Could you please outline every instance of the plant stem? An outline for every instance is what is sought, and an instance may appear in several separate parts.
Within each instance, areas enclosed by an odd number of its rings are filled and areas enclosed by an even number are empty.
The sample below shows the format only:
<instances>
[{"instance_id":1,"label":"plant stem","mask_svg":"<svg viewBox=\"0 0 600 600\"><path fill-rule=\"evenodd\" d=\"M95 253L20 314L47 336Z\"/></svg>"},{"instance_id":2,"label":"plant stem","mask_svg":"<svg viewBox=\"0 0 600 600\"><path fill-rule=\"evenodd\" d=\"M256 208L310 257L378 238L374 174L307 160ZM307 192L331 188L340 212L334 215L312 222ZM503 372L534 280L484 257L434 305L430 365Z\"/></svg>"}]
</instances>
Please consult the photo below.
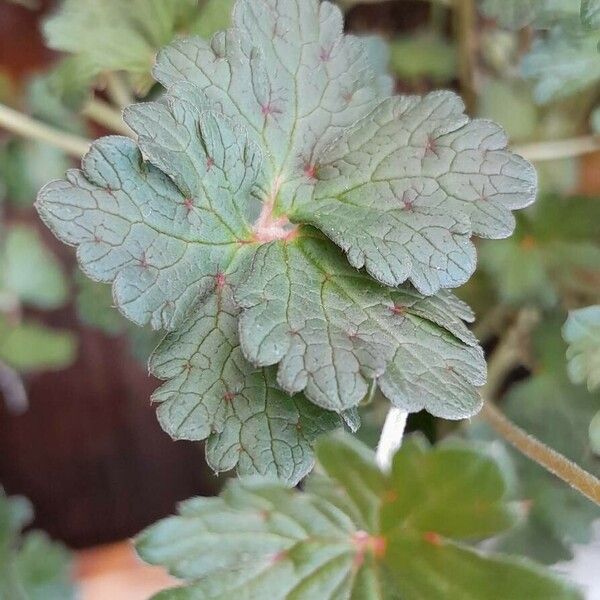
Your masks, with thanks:
<instances>
[{"instance_id":1,"label":"plant stem","mask_svg":"<svg viewBox=\"0 0 600 600\"><path fill-rule=\"evenodd\" d=\"M38 121L24 114L14 110L0 103L0 127L23 137L37 141L47 143L60 149L73 157L80 158L88 151L91 144L90 140L71 134L62 131Z\"/></svg>"},{"instance_id":2,"label":"plant stem","mask_svg":"<svg viewBox=\"0 0 600 600\"><path fill-rule=\"evenodd\" d=\"M82 115L111 130L129 137L133 135L132 131L123 121L121 113L106 102L98 99L93 99L88 102L82 111Z\"/></svg>"},{"instance_id":3,"label":"plant stem","mask_svg":"<svg viewBox=\"0 0 600 600\"><path fill-rule=\"evenodd\" d=\"M525 339L538 320L537 311L525 309L519 313L515 325L510 328L495 350L488 363L488 381L482 393L485 403L480 415L497 433L520 452L581 493L600 506L600 480L520 428L506 417L493 403L507 376L514 368L523 362L523 349L526 345Z\"/></svg>"},{"instance_id":4,"label":"plant stem","mask_svg":"<svg viewBox=\"0 0 600 600\"><path fill-rule=\"evenodd\" d=\"M594 135L589 135L568 139L544 142L540 142L515 146L513 149L516 153L533 162L539 162L576 157L595 152L600 151L600 136Z\"/></svg>"},{"instance_id":5,"label":"plant stem","mask_svg":"<svg viewBox=\"0 0 600 600\"><path fill-rule=\"evenodd\" d=\"M520 452L544 468L600 506L600 480L543 443L527 433L509 420L495 405L488 401L480 413L485 420L492 426L494 430Z\"/></svg>"},{"instance_id":6,"label":"plant stem","mask_svg":"<svg viewBox=\"0 0 600 600\"><path fill-rule=\"evenodd\" d=\"M134 99L127 85L118 73L111 73L106 73L106 90L110 98L115 104L121 108L125 108L134 102Z\"/></svg>"},{"instance_id":7,"label":"plant stem","mask_svg":"<svg viewBox=\"0 0 600 600\"><path fill-rule=\"evenodd\" d=\"M477 15L474 0L454 0L455 11L454 15L455 23L455 35L458 45L458 63L459 77L461 84L461 90L465 105L468 113L473 114L476 108L477 102L477 96L474 83L476 66L476 38L475 33L477 21Z\"/></svg>"},{"instance_id":8,"label":"plant stem","mask_svg":"<svg viewBox=\"0 0 600 600\"><path fill-rule=\"evenodd\" d=\"M387 472L391 470L394 455L401 446L408 415L408 413L392 406L387 415L378 445L376 455L376 460L378 465L382 471Z\"/></svg>"}]
</instances>

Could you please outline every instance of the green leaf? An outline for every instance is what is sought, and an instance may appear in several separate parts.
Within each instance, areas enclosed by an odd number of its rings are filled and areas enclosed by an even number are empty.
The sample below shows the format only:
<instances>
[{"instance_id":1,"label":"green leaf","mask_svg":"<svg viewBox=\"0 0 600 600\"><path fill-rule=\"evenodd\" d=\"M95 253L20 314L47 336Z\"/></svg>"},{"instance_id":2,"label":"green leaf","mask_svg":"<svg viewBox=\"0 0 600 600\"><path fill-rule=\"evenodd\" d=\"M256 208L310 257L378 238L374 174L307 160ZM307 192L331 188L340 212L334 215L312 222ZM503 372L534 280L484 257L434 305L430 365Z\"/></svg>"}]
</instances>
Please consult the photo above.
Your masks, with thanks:
<instances>
[{"instance_id":1,"label":"green leaf","mask_svg":"<svg viewBox=\"0 0 600 600\"><path fill-rule=\"evenodd\" d=\"M76 298L76 303L78 316L81 321L88 326L96 328L109 335L118 335L123 333L127 329L128 323L113 307L114 303L112 297L111 287L107 285L94 282L83 276L79 272L74 275L78 290Z\"/></svg>"},{"instance_id":2,"label":"green leaf","mask_svg":"<svg viewBox=\"0 0 600 600\"><path fill-rule=\"evenodd\" d=\"M490 18L497 19L502 26L517 29L532 24L538 27L546 27L553 23L578 14L579 0L482 0L481 9L484 15ZM581 0L584 5L586 0Z\"/></svg>"},{"instance_id":3,"label":"green leaf","mask_svg":"<svg viewBox=\"0 0 600 600\"><path fill-rule=\"evenodd\" d=\"M192 0L141 1L107 0L99 3L92 0L65 0L57 13L47 20L44 26L44 30L49 46L55 49L85 56L98 70L123 70L137 72L146 72L151 64L153 55L156 50L171 40L176 24L193 9L196 2Z\"/></svg>"},{"instance_id":4,"label":"green leaf","mask_svg":"<svg viewBox=\"0 0 600 600\"><path fill-rule=\"evenodd\" d=\"M598 295L597 279L600 260L600 242L595 225L600 217L600 204L594 199L577 197L563 198L552 195L542 195L539 200L534 211L521 216L516 234L509 240L481 245L481 268L488 273L501 299L508 303L519 305L534 302L546 307L555 306L561 296L575 294L580 298L595 300Z\"/></svg>"},{"instance_id":5,"label":"green leaf","mask_svg":"<svg viewBox=\"0 0 600 600\"><path fill-rule=\"evenodd\" d=\"M577 310L571 311L563 329L563 337L569 345L567 352L569 376L574 383L579 384L586 383L590 391L600 388L600 306L596 305Z\"/></svg>"},{"instance_id":6,"label":"green leaf","mask_svg":"<svg viewBox=\"0 0 600 600\"><path fill-rule=\"evenodd\" d=\"M467 446L452 446L430 449L421 441L408 440L396 456L390 477L377 471L373 453L355 441L337 437L320 443L318 451L325 472L303 492L288 490L268 480L230 482L219 498L199 498L180 505L180 514L150 528L137 539L137 550L147 562L166 566L175 576L185 580L188 586L157 595L162 600L224 600L240 593L249 598L295 599L332 598L427 600L471 597L481 599L574 599L582 597L574 590L532 563L480 553L468 547L464 540L484 538L510 527L514 514L504 499L506 490L499 466L490 458Z\"/></svg>"},{"instance_id":7,"label":"green leaf","mask_svg":"<svg viewBox=\"0 0 600 600\"><path fill-rule=\"evenodd\" d=\"M25 321L16 325L11 325L4 319L0 319L0 359L21 372L27 372L63 369L72 364L76 357L77 345L75 336L67 331L51 329L37 323Z\"/></svg>"},{"instance_id":8,"label":"green leaf","mask_svg":"<svg viewBox=\"0 0 600 600\"><path fill-rule=\"evenodd\" d=\"M288 393L304 392L311 401L324 408L340 412L358 405L367 394L373 379L393 404L407 411L416 412L424 408L435 415L456 420L478 412L481 400L475 386L484 385L486 369L483 355L476 341L460 319L472 319L469 309L447 292L428 299L408 288L395 291L379 286L349 266L341 253L336 253L325 239L304 237L285 245L274 243L262 245L255 252L247 279L236 289L236 298L243 310L240 325L242 349L252 363L264 366L279 364L277 382Z\"/></svg>"},{"instance_id":9,"label":"green leaf","mask_svg":"<svg viewBox=\"0 0 600 600\"><path fill-rule=\"evenodd\" d=\"M595 85L600 78L600 64L598 50L598 32L587 33L580 28L555 27L549 33L547 37L535 40L530 51L524 58L521 70L524 77L533 80L535 84L534 90L536 101L542 104L567 97Z\"/></svg>"},{"instance_id":10,"label":"green leaf","mask_svg":"<svg viewBox=\"0 0 600 600\"><path fill-rule=\"evenodd\" d=\"M240 473L257 473L276 476L294 485L311 470L314 462L312 444L318 435L341 425L338 415L320 410L300 396L289 397L277 388L272 370L258 369L249 364L242 354L237 329L239 310L232 298L232 281L224 282L218 280L212 294L201 300L187 323L162 341L151 360L150 370L156 377L170 380L153 395L153 401L159 403L158 418L164 429L175 439L200 440L209 438L206 448L207 463L217 472L237 467Z\"/></svg>"},{"instance_id":11,"label":"green leaf","mask_svg":"<svg viewBox=\"0 0 600 600\"><path fill-rule=\"evenodd\" d=\"M75 591L71 577L71 556L60 544L50 541L45 534L35 531L22 536L21 531L33 518L32 508L28 501L20 497L7 497L0 487L0 597L4 600L69 600L75 598Z\"/></svg>"},{"instance_id":12,"label":"green leaf","mask_svg":"<svg viewBox=\"0 0 600 600\"><path fill-rule=\"evenodd\" d=\"M590 424L600 405L600 394L591 394L582 386L575 385L569 380L565 359L566 345L561 336L562 317L557 318L549 316L534 334L534 352L539 364L535 375L514 387L508 395L503 407L509 417L521 427L595 475L600 477L600 463L593 452L589 434ZM531 552L536 559L554 561L569 557L573 543L586 543L589 539L592 521L600 517L598 507L565 485L536 464L514 452L520 478L520 494L528 500L528 530L519 532L516 540L509 536L502 547L510 551ZM553 548L551 554L547 555L549 547Z\"/></svg>"},{"instance_id":13,"label":"green leaf","mask_svg":"<svg viewBox=\"0 0 600 600\"><path fill-rule=\"evenodd\" d=\"M13 139L0 146L0 178L6 189L6 195L9 201L24 207L31 207L40 188L48 181L61 177L70 164L68 158L59 150L46 144Z\"/></svg>"},{"instance_id":14,"label":"green leaf","mask_svg":"<svg viewBox=\"0 0 600 600\"><path fill-rule=\"evenodd\" d=\"M424 78L429 79L436 83L444 84L450 81L457 75L457 58L455 45L440 36L428 30L424 30L414 34L400 37L392 41L390 45L391 61L391 68L401 79L413 82Z\"/></svg>"},{"instance_id":15,"label":"green leaf","mask_svg":"<svg viewBox=\"0 0 600 600\"><path fill-rule=\"evenodd\" d=\"M15 225L8 228L5 234L3 253L0 257L0 286L4 293L10 292L16 296L20 302L39 308L50 310L63 306L67 300L68 294L67 283L61 265L53 255L45 246L37 231L25 225Z\"/></svg>"},{"instance_id":16,"label":"green leaf","mask_svg":"<svg viewBox=\"0 0 600 600\"><path fill-rule=\"evenodd\" d=\"M304 420L309 401L347 416L363 399L375 378L391 401L411 411L426 407L434 413L458 419L475 413L481 404L475 388L485 381L482 353L461 321L472 319L471 311L445 292L429 300L423 297L466 281L476 265L471 236L505 237L515 225L511 210L529 204L535 196L535 174L530 164L507 151L505 135L491 122L468 121L459 98L450 93L390 98L392 80L380 72L383 62L379 43L344 35L340 10L318 0L238 0L234 13L235 27L207 41L197 38L181 40L160 52L154 74L169 90L160 101L135 105L126 110L125 119L138 136L138 146L128 138L101 138L84 159L82 171L69 171L66 181L50 183L39 195L38 211L59 238L76 247L83 271L96 281L112 283L115 305L133 322L173 332L152 359L152 372L169 382L156 394L161 422L173 436L196 440L217 433L221 441L208 442L209 461L220 469L236 465L236 453L253 457L239 461L241 472L282 472L293 482L309 464L308 453L293 461L288 447L307 446L320 428L307 427L307 438L289 437L290 424ZM314 225L345 250L353 267L364 267L382 283L405 284L394 293L349 267L341 252L309 225ZM286 444L273 444L268 432L273 406L282 407ZM233 430L224 429L225 399L243 391L244 413L236 405ZM268 293L270 324L260 315L263 287ZM321 411L319 419L329 429L333 416ZM268 466L256 458L268 445ZM296 266L291 270L282 262L288 254ZM262 415L258 432L250 415ZM307 394L286 399L283 392Z\"/></svg>"},{"instance_id":17,"label":"green leaf","mask_svg":"<svg viewBox=\"0 0 600 600\"><path fill-rule=\"evenodd\" d=\"M200 12L191 26L189 32L203 37L207 39L211 38L216 32L226 29L231 24L231 14L236 0L206 0L201 6Z\"/></svg>"},{"instance_id":18,"label":"green leaf","mask_svg":"<svg viewBox=\"0 0 600 600\"><path fill-rule=\"evenodd\" d=\"M581 0L581 15L582 21L586 27L593 28L600 28L600 0Z\"/></svg>"}]
</instances>

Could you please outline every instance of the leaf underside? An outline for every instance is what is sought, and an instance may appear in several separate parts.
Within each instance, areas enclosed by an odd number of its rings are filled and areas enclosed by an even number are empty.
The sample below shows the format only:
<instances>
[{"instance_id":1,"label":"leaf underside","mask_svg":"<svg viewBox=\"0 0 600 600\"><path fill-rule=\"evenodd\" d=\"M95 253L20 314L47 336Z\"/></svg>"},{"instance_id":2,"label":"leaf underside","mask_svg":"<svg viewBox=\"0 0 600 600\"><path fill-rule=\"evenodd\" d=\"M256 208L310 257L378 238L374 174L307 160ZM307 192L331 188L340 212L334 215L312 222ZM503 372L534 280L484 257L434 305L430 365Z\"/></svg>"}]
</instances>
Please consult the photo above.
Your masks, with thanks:
<instances>
[{"instance_id":1,"label":"leaf underside","mask_svg":"<svg viewBox=\"0 0 600 600\"><path fill-rule=\"evenodd\" d=\"M318 453L322 474L309 478L304 492L293 491L269 480L232 481L218 498L196 498L180 505L180 515L163 521L144 532L137 540L138 553L148 562L165 566L189 586L159 593L160 600L224 600L237 596L250 600L261 598L307 600L332 597L341 600L409 600L463 598L506 600L520 598L563 600L580 598L578 593L531 563L482 554L465 545L464 541L486 538L508 528L515 518L505 498L505 485L498 465L490 458L464 446L429 448L418 440L409 440L395 458L392 475L384 475L378 470L372 452L354 440L339 436L319 441Z\"/></svg>"},{"instance_id":2,"label":"leaf underside","mask_svg":"<svg viewBox=\"0 0 600 600\"><path fill-rule=\"evenodd\" d=\"M569 376L574 383L579 384L587 383L588 389L592 391L600 388L600 305L596 305L573 311L569 315L568 319L563 328L563 335L565 340L569 345L567 352Z\"/></svg>"},{"instance_id":3,"label":"leaf underside","mask_svg":"<svg viewBox=\"0 0 600 600\"><path fill-rule=\"evenodd\" d=\"M391 97L391 80L382 73L374 44L343 34L341 11L329 3L315 0L237 0L233 28L207 42L198 38L179 40L159 53L154 74L169 91L157 102L134 105L124 114L139 143L113 136L95 142L81 169L41 190L37 205L41 216L60 239L76 247L80 266L91 279L112 284L115 304L133 322L171 332L151 360L151 372L168 382L155 393L161 423L174 438L208 439L207 456L213 468L275 474L295 483L312 465L310 445L318 434L337 426L360 403L375 379L392 403L410 412L425 408L440 417L461 418L474 414L481 404L476 388L486 381L482 352L463 322L472 319L471 311L444 289L465 283L476 267L472 235L494 238L509 236L515 226L511 211L534 201L536 176L530 164L507 151L505 133L488 121L467 121L461 101L451 93L435 93L425 97Z\"/></svg>"}]
</instances>

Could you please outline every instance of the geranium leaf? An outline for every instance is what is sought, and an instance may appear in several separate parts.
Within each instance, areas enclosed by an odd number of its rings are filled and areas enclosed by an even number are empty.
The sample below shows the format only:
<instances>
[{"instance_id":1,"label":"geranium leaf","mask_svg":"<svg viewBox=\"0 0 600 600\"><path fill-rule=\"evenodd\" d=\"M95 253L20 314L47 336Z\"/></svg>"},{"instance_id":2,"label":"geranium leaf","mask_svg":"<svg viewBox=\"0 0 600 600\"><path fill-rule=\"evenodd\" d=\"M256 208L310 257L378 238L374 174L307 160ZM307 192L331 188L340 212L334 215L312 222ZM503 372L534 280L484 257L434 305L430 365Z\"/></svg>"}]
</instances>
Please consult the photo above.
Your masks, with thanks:
<instances>
[{"instance_id":1,"label":"geranium leaf","mask_svg":"<svg viewBox=\"0 0 600 600\"><path fill-rule=\"evenodd\" d=\"M480 349L461 319L465 306L447 293L429 299L408 288L394 290L381 287L350 267L341 254L332 249L325 239L306 236L285 245L274 243L262 245L255 253L247 280L236 290L236 297L243 309L240 325L242 346L246 355L253 363L265 366L279 363L278 384L291 394L304 390L309 399L322 407L340 412L357 405L367 394L371 380L375 380L392 403L408 411L417 411L425 408L431 413L448 418L464 418L478 411L481 400L475 387L485 383L485 363Z\"/></svg>"},{"instance_id":2,"label":"geranium leaf","mask_svg":"<svg viewBox=\"0 0 600 600\"><path fill-rule=\"evenodd\" d=\"M309 600L315 598L364 599L441 600L450 597L507 600L519 597L560 600L581 598L577 592L532 563L477 553L459 540L481 538L503 531L513 523L513 511L505 499L505 485L498 464L470 447L440 447L432 450L422 443L408 440L395 458L393 475L377 474L373 453L356 442L346 441L343 436L325 442L320 454L328 463L317 487L309 483L308 492L291 491L267 480L231 482L219 498L197 498L181 505L179 514L148 529L137 541L138 551L148 563L165 565L173 574L185 580L188 586L159 594L161 600L223 600L241 593L252 598ZM344 508L365 504L362 489L371 486L367 512L376 518L355 521L355 511ZM451 467L451 477L443 468L448 463ZM351 473L344 472L347 465L352 465Z\"/></svg>"},{"instance_id":3,"label":"geranium leaf","mask_svg":"<svg viewBox=\"0 0 600 600\"><path fill-rule=\"evenodd\" d=\"M241 472L282 473L293 483L311 463L306 448L320 430L331 428L331 415L303 404L307 401L340 414L351 427L357 427L356 407L376 383L394 404L411 411L426 408L440 417L469 417L481 407L477 389L486 380L482 352L462 322L473 318L468 308L447 293L424 297L464 282L476 266L471 236L502 237L510 234L514 224L511 209L526 206L535 196L535 174L530 164L506 151L506 136L493 123L467 120L460 99L447 92L420 98L390 98L392 80L384 74L380 43L343 35L342 13L330 3L313 0L237 0L232 29L216 35L210 43L198 38L180 40L159 53L154 75L169 89L159 102L134 105L124 113L139 142L113 136L97 141L84 159L82 170L69 172L66 181L50 183L39 195L38 212L60 239L78 247L79 264L92 279L113 284L114 304L133 322L173 332L151 362L155 373L168 381L156 396L163 425L173 436L208 440L209 461L218 469L238 466ZM243 389L247 408L236 407L230 420L222 398ZM222 346L234 352L228 359L206 360ZM315 226L346 250L351 264ZM353 268L364 266L380 283ZM285 397L276 387L290 394L304 392L306 396ZM363 187L358 199L347 187ZM403 287L383 288L381 282Z\"/></svg>"},{"instance_id":4,"label":"geranium leaf","mask_svg":"<svg viewBox=\"0 0 600 600\"><path fill-rule=\"evenodd\" d=\"M75 589L71 577L71 558L67 550L60 545L49 540L45 534L35 531L22 535L21 530L33 520L33 511L28 501L20 497L7 497L0 486L0 598L8 600L69 600L75 598Z\"/></svg>"},{"instance_id":5,"label":"geranium leaf","mask_svg":"<svg viewBox=\"0 0 600 600\"><path fill-rule=\"evenodd\" d=\"M535 85L534 92L536 100L542 104L563 98L594 85L600 78L600 71L598 47L599 32L587 32L580 25L576 27L556 26L544 37L535 40L530 51L524 58L521 69L523 76L534 81Z\"/></svg>"},{"instance_id":6,"label":"geranium leaf","mask_svg":"<svg viewBox=\"0 0 600 600\"><path fill-rule=\"evenodd\" d=\"M64 305L67 300L67 283L60 263L45 246L39 234L33 229L24 225L15 225L6 229L4 233L3 247L0 256L0 292L14 294L18 300L24 304L47 310L55 309Z\"/></svg>"},{"instance_id":7,"label":"geranium leaf","mask_svg":"<svg viewBox=\"0 0 600 600\"><path fill-rule=\"evenodd\" d=\"M569 345L567 352L569 376L573 382L578 384L587 383L588 389L592 391L600 387L600 306L596 305L570 312L568 319L563 328L563 335L565 340Z\"/></svg>"},{"instance_id":8,"label":"geranium leaf","mask_svg":"<svg viewBox=\"0 0 600 600\"><path fill-rule=\"evenodd\" d=\"M163 428L176 439L200 440L208 438L206 452L208 464L217 472L237 467L241 473L257 473L276 476L295 485L313 466L312 444L318 435L341 425L340 416L319 409L301 396L289 397L277 388L272 370L254 368L242 355L238 337L238 308L232 299L232 286L236 275L231 273L216 282L213 290L199 304L184 326L168 336L154 353L150 365L151 372L159 378L171 380L154 393L153 400L159 403L158 416Z\"/></svg>"}]
</instances>

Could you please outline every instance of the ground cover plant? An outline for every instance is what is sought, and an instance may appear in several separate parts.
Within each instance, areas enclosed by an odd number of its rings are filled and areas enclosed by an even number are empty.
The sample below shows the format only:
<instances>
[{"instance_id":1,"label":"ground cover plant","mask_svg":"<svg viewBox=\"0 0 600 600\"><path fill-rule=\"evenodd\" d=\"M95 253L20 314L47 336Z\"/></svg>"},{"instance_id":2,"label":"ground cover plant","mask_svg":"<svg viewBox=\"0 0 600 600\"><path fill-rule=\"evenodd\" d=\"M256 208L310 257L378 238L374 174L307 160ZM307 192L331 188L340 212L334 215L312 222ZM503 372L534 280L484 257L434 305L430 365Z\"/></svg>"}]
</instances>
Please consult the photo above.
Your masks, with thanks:
<instances>
[{"instance_id":1,"label":"ground cover plant","mask_svg":"<svg viewBox=\"0 0 600 600\"><path fill-rule=\"evenodd\" d=\"M158 596L167 599L275 598L286 599L584 598L582 590L544 566L569 558L573 544L586 542L600 502L599 297L598 200L574 193L575 159L600 147L594 133L600 62L597 46L600 8L593 2L432 2L429 29L394 40L345 33L342 8L320 0L238 0L234 2L65 0L44 26L48 45L68 53L53 71L35 81L33 97L53 98L33 120L7 107L0 109L0 125L81 159L81 165L41 187L34 207L57 238L73 247L86 280L77 275L79 313L84 320L109 332L142 331L136 353L149 355L149 372L163 382L152 395L161 426L174 440L205 441L206 461L215 472L236 471L219 497L193 499L181 505L178 513L143 532L135 543L142 559L165 566L185 583ZM390 66L414 86L436 87L422 94L396 93ZM114 134L91 141L84 136L86 119L98 122ZM58 131L59 114L72 115L72 131ZM473 60L476 17L484 23ZM436 89L457 83L463 95ZM523 49L523 28L536 39ZM407 419L411 429L423 432L403 437Z\"/></svg>"}]
</instances>

